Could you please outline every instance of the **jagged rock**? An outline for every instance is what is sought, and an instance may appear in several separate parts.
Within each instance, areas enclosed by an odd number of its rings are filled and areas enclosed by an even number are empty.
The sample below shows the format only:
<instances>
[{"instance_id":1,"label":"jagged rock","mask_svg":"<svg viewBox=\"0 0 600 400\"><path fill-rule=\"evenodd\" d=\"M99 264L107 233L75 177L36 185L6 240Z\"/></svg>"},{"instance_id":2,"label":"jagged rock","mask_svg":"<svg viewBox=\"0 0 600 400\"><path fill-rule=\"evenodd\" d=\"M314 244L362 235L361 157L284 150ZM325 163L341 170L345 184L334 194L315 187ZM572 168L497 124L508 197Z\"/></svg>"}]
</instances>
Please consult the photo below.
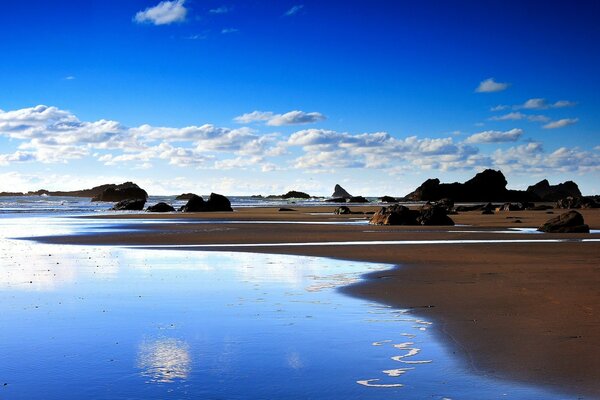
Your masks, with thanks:
<instances>
[{"instance_id":1,"label":"jagged rock","mask_svg":"<svg viewBox=\"0 0 600 400\"><path fill-rule=\"evenodd\" d=\"M352 196L354 197L350 197L348 200L349 203L367 203L370 201L365 198L361 196Z\"/></svg>"},{"instance_id":2,"label":"jagged rock","mask_svg":"<svg viewBox=\"0 0 600 400\"><path fill-rule=\"evenodd\" d=\"M437 204L432 205L427 205L422 208L420 214L417 218L417 222L422 225L448 225L453 226L454 222L447 214L447 210L444 206Z\"/></svg>"},{"instance_id":3,"label":"jagged rock","mask_svg":"<svg viewBox=\"0 0 600 400\"><path fill-rule=\"evenodd\" d=\"M346 203L346 199L344 198L339 197L335 198L327 199L324 201L328 202L337 203Z\"/></svg>"},{"instance_id":4,"label":"jagged rock","mask_svg":"<svg viewBox=\"0 0 600 400\"><path fill-rule=\"evenodd\" d=\"M593 198L589 197L574 197L570 196L563 199L558 200L556 204L556 208L569 209L592 208L599 208L600 206Z\"/></svg>"},{"instance_id":5,"label":"jagged rock","mask_svg":"<svg viewBox=\"0 0 600 400\"><path fill-rule=\"evenodd\" d=\"M351 211L349 207L345 206L340 206L334 210L334 214L338 215L342 215L351 214Z\"/></svg>"},{"instance_id":6,"label":"jagged rock","mask_svg":"<svg viewBox=\"0 0 600 400\"><path fill-rule=\"evenodd\" d=\"M111 209L112 210L122 210L135 211L139 211L143 210L146 200L144 199L125 199L127 200L122 200L116 203Z\"/></svg>"},{"instance_id":7,"label":"jagged rock","mask_svg":"<svg viewBox=\"0 0 600 400\"><path fill-rule=\"evenodd\" d=\"M334 198L342 198L347 199L353 197L347 191L338 184L336 184L334 190L334 191L331 197Z\"/></svg>"},{"instance_id":8,"label":"jagged rock","mask_svg":"<svg viewBox=\"0 0 600 400\"><path fill-rule=\"evenodd\" d=\"M551 233L589 233L589 226L584 223L583 216L579 212L571 210L549 220L544 224L538 228L539 231Z\"/></svg>"},{"instance_id":9,"label":"jagged rock","mask_svg":"<svg viewBox=\"0 0 600 400\"><path fill-rule=\"evenodd\" d=\"M566 197L581 197L582 195L576 183L572 181L568 181L555 185L550 185L547 179L545 179L533 185L528 187L527 192L535 194L542 201L557 201Z\"/></svg>"},{"instance_id":10,"label":"jagged rock","mask_svg":"<svg viewBox=\"0 0 600 400\"><path fill-rule=\"evenodd\" d=\"M124 200L133 199L142 199L146 200L148 196L147 192L134 183L130 182L125 182L125 183L108 187L91 199L94 201L117 202Z\"/></svg>"},{"instance_id":11,"label":"jagged rock","mask_svg":"<svg viewBox=\"0 0 600 400\"><path fill-rule=\"evenodd\" d=\"M205 212L228 211L233 211L231 204L228 198L222 195L211 193L208 200L204 201L202 197L195 195L189 199L186 205L182 206L180 210L184 212Z\"/></svg>"},{"instance_id":12,"label":"jagged rock","mask_svg":"<svg viewBox=\"0 0 600 400\"><path fill-rule=\"evenodd\" d=\"M411 210L407 207L396 204L387 207L383 207L373 215L369 222L370 224L379 225L417 225L417 218L419 215L419 211Z\"/></svg>"},{"instance_id":13,"label":"jagged rock","mask_svg":"<svg viewBox=\"0 0 600 400\"><path fill-rule=\"evenodd\" d=\"M506 188L507 182L503 174L499 171L489 169L477 174L471 179L463 183L440 183L439 179L428 179L413 192L406 196L406 199L410 201L435 201L445 198L450 198L457 202L486 201L532 201L538 199L535 194L523 191L507 190Z\"/></svg>"},{"instance_id":14,"label":"jagged rock","mask_svg":"<svg viewBox=\"0 0 600 400\"><path fill-rule=\"evenodd\" d=\"M393 197L389 196L384 196L380 198L380 202L387 203L396 203L397 201L397 199Z\"/></svg>"},{"instance_id":15,"label":"jagged rock","mask_svg":"<svg viewBox=\"0 0 600 400\"><path fill-rule=\"evenodd\" d=\"M284 199L294 198L305 199L309 199L311 196L308 194L303 192L297 191L290 191L280 197Z\"/></svg>"},{"instance_id":16,"label":"jagged rock","mask_svg":"<svg viewBox=\"0 0 600 400\"><path fill-rule=\"evenodd\" d=\"M178 195L176 198L176 200L188 200L192 198L192 197L196 195L192 193L183 193L185 194Z\"/></svg>"},{"instance_id":17,"label":"jagged rock","mask_svg":"<svg viewBox=\"0 0 600 400\"><path fill-rule=\"evenodd\" d=\"M170 205L164 202L160 202L152 206L149 206L146 211L149 212L156 212L160 213L167 212L172 212L176 210Z\"/></svg>"}]
</instances>

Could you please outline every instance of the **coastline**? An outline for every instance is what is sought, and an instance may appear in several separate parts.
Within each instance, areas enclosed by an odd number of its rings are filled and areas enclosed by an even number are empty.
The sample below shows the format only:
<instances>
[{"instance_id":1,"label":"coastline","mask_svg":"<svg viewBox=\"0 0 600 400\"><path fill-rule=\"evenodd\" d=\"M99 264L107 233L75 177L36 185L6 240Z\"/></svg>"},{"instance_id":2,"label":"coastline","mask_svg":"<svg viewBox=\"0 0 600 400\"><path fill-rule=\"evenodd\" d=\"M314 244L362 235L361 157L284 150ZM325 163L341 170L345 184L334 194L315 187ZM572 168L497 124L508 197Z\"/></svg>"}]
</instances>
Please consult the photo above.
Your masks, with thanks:
<instances>
[{"instance_id":1,"label":"coastline","mask_svg":"<svg viewBox=\"0 0 600 400\"><path fill-rule=\"evenodd\" d=\"M590 238L590 234L558 235L509 232L505 228L537 226L552 216L542 212L503 212L491 216L469 213L452 216L460 227L388 227L338 223L353 221L349 218L365 218L360 214L337 216L322 213L333 211L333 207L299 208L297 212L277 212L277 208L247 209L232 213L189 214L116 214L92 218L123 219L122 229L127 229L127 223L140 219L152 219L156 223L137 226L138 230L87 235L40 238L44 242L71 244L141 245L151 247L166 244L180 246L191 245L234 244L220 250L304 255L386 263L402 267L367 275L364 281L341 290L345 293L403 308L419 308L418 312L435 321L439 332L451 349L477 372L485 375L550 387L560 392L591 396L600 396L600 293L597 289L600 282L600 243L565 242L557 244L543 243L494 243L436 244L433 251L426 245L387 245L317 246L235 247L235 244L359 241L479 239L508 240L556 238ZM581 210L591 229L600 229L600 210ZM377 208L356 206L351 209L371 211ZM199 250L215 250L208 247L194 247ZM513 222L516 217L524 222L518 225Z\"/></svg>"}]
</instances>

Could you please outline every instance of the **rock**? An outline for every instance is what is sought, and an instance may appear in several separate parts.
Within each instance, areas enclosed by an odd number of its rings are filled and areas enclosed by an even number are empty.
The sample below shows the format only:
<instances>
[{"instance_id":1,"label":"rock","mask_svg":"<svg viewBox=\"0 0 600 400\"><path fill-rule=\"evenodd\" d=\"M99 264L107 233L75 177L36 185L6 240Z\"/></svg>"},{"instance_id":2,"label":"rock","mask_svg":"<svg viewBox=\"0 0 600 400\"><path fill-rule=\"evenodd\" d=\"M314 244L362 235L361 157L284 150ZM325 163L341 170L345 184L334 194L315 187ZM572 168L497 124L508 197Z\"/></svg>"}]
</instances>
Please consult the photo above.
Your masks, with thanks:
<instances>
[{"instance_id":1,"label":"rock","mask_svg":"<svg viewBox=\"0 0 600 400\"><path fill-rule=\"evenodd\" d=\"M176 198L176 200L188 200L192 198L192 197L196 195L192 193L183 193L185 194L178 195Z\"/></svg>"},{"instance_id":2,"label":"rock","mask_svg":"<svg viewBox=\"0 0 600 400\"><path fill-rule=\"evenodd\" d=\"M422 208L420 214L417 218L417 222L422 225L436 225L453 226L454 222L447 214L447 209L441 205L436 204L434 205L427 205Z\"/></svg>"},{"instance_id":3,"label":"rock","mask_svg":"<svg viewBox=\"0 0 600 400\"><path fill-rule=\"evenodd\" d=\"M13 197L24 196L24 193L20 192L0 192L0 197Z\"/></svg>"},{"instance_id":4,"label":"rock","mask_svg":"<svg viewBox=\"0 0 600 400\"><path fill-rule=\"evenodd\" d=\"M383 207L373 215L369 222L370 224L379 225L417 225L417 218L419 215L419 211L411 210L407 207L396 204L387 207Z\"/></svg>"},{"instance_id":5,"label":"rock","mask_svg":"<svg viewBox=\"0 0 600 400\"><path fill-rule=\"evenodd\" d=\"M471 179L463 183L440 183L439 179L428 179L414 191L406 196L406 199L410 201L437 201L443 198L450 198L457 202L501 201L532 201L537 199L536 194L523 191L507 190L506 188L507 182L502 172L488 169L477 174Z\"/></svg>"},{"instance_id":6,"label":"rock","mask_svg":"<svg viewBox=\"0 0 600 400\"><path fill-rule=\"evenodd\" d=\"M172 212L176 210L170 205L164 202L160 202L152 206L149 206L146 211L149 212L156 212L160 213L167 212Z\"/></svg>"},{"instance_id":7,"label":"rock","mask_svg":"<svg viewBox=\"0 0 600 400\"><path fill-rule=\"evenodd\" d=\"M342 215L351 214L351 211L349 207L345 206L340 206L334 210L334 214L338 215Z\"/></svg>"},{"instance_id":8,"label":"rock","mask_svg":"<svg viewBox=\"0 0 600 400\"><path fill-rule=\"evenodd\" d=\"M144 199L125 199L127 200L122 200L116 203L111 209L112 210L122 210L135 211L139 211L143 210L146 200Z\"/></svg>"},{"instance_id":9,"label":"rock","mask_svg":"<svg viewBox=\"0 0 600 400\"><path fill-rule=\"evenodd\" d=\"M498 211L522 211L526 208L520 203L506 203L498 209L500 210Z\"/></svg>"},{"instance_id":10,"label":"rock","mask_svg":"<svg viewBox=\"0 0 600 400\"><path fill-rule=\"evenodd\" d=\"M447 198L443 198L436 202L435 201L435 205L439 206L445 209L447 213L451 213L454 212L454 200Z\"/></svg>"},{"instance_id":11,"label":"rock","mask_svg":"<svg viewBox=\"0 0 600 400\"><path fill-rule=\"evenodd\" d=\"M566 181L566 182L551 186L548 181L545 179L533 185L528 187L527 192L535 194L542 201L557 201L566 197L581 197L582 195L576 183L572 181Z\"/></svg>"},{"instance_id":12,"label":"rock","mask_svg":"<svg viewBox=\"0 0 600 400\"><path fill-rule=\"evenodd\" d=\"M295 191L290 191L285 194L281 196L281 198L286 199L292 198L305 199L309 199L311 196L308 194L303 192Z\"/></svg>"},{"instance_id":13,"label":"rock","mask_svg":"<svg viewBox=\"0 0 600 400\"><path fill-rule=\"evenodd\" d=\"M296 211L295 209L287 208L282 208L284 207L278 209L280 210L277 211L282 212L289 212Z\"/></svg>"},{"instance_id":14,"label":"rock","mask_svg":"<svg viewBox=\"0 0 600 400\"><path fill-rule=\"evenodd\" d=\"M600 207L600 206L593 198L589 197L574 197L571 196L558 200L556 204L556 208L569 209L592 208L596 208Z\"/></svg>"},{"instance_id":15,"label":"rock","mask_svg":"<svg viewBox=\"0 0 600 400\"><path fill-rule=\"evenodd\" d=\"M348 199L349 204L350 203L367 203L370 201L365 198L361 196L353 196Z\"/></svg>"},{"instance_id":16,"label":"rock","mask_svg":"<svg viewBox=\"0 0 600 400\"><path fill-rule=\"evenodd\" d=\"M124 184L112 186L105 189L99 194L92 198L92 202L93 201L118 202L123 200L134 199L142 199L146 200L148 196L147 192L134 183L130 182L125 182Z\"/></svg>"},{"instance_id":17,"label":"rock","mask_svg":"<svg viewBox=\"0 0 600 400\"><path fill-rule=\"evenodd\" d=\"M589 226L584 223L583 216L579 212L571 210L549 220L544 224L538 228L538 231L553 233L589 233Z\"/></svg>"},{"instance_id":18,"label":"rock","mask_svg":"<svg viewBox=\"0 0 600 400\"><path fill-rule=\"evenodd\" d=\"M338 184L336 184L334 188L334 191L331 197L334 198L342 198L347 199L353 197L347 191Z\"/></svg>"},{"instance_id":19,"label":"rock","mask_svg":"<svg viewBox=\"0 0 600 400\"><path fill-rule=\"evenodd\" d=\"M530 210L537 211L543 211L552 209L555 207L548 205L536 205L534 206L529 208Z\"/></svg>"},{"instance_id":20,"label":"rock","mask_svg":"<svg viewBox=\"0 0 600 400\"><path fill-rule=\"evenodd\" d=\"M380 202L387 203L396 203L397 201L397 199L393 197L389 196L384 196L380 198Z\"/></svg>"},{"instance_id":21,"label":"rock","mask_svg":"<svg viewBox=\"0 0 600 400\"><path fill-rule=\"evenodd\" d=\"M183 206L180 210L184 212L206 212L229 211L233 211L230 202L228 198L222 195L211 193L208 200L204 201L202 197L195 195L188 200L187 204Z\"/></svg>"}]
</instances>

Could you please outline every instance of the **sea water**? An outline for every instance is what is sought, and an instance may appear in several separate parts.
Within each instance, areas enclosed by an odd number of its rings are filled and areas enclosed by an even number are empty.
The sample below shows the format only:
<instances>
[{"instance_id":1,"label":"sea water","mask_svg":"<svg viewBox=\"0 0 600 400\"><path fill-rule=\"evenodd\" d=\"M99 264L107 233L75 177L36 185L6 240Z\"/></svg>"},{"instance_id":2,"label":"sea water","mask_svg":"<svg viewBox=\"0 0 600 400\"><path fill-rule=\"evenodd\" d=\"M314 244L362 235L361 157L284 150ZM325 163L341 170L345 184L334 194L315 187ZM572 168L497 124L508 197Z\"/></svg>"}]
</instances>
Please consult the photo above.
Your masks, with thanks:
<instances>
[{"instance_id":1,"label":"sea water","mask_svg":"<svg viewBox=\"0 0 600 400\"><path fill-rule=\"evenodd\" d=\"M390 307L339 294L337 288L359 280L362 273L391 268L391 265L343 261L322 258L244 253L141 249L137 248L51 245L11 238L93 231L100 225L107 230L107 221L41 217L2 219L0 244L0 398L13 399L444 399L550 399L562 397L538 388L491 379L475 374L448 350L434 324L414 311Z\"/></svg>"}]
</instances>

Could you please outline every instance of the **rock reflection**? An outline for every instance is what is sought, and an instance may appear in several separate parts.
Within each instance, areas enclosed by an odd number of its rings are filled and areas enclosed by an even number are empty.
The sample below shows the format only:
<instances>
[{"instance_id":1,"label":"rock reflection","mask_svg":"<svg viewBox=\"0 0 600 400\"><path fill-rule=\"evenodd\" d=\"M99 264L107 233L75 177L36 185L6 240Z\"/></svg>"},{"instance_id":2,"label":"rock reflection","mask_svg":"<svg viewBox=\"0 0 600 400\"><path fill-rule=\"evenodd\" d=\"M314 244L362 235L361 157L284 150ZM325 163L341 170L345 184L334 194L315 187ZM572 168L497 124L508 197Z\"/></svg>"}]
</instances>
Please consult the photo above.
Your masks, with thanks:
<instances>
[{"instance_id":1,"label":"rock reflection","mask_svg":"<svg viewBox=\"0 0 600 400\"><path fill-rule=\"evenodd\" d=\"M178 379L187 379L191 370L191 359L188 345L183 341L171 338L167 338L154 341L145 341L140 344L138 355L138 366L141 370L141 375L147 378L149 383L168 383Z\"/></svg>"}]
</instances>

